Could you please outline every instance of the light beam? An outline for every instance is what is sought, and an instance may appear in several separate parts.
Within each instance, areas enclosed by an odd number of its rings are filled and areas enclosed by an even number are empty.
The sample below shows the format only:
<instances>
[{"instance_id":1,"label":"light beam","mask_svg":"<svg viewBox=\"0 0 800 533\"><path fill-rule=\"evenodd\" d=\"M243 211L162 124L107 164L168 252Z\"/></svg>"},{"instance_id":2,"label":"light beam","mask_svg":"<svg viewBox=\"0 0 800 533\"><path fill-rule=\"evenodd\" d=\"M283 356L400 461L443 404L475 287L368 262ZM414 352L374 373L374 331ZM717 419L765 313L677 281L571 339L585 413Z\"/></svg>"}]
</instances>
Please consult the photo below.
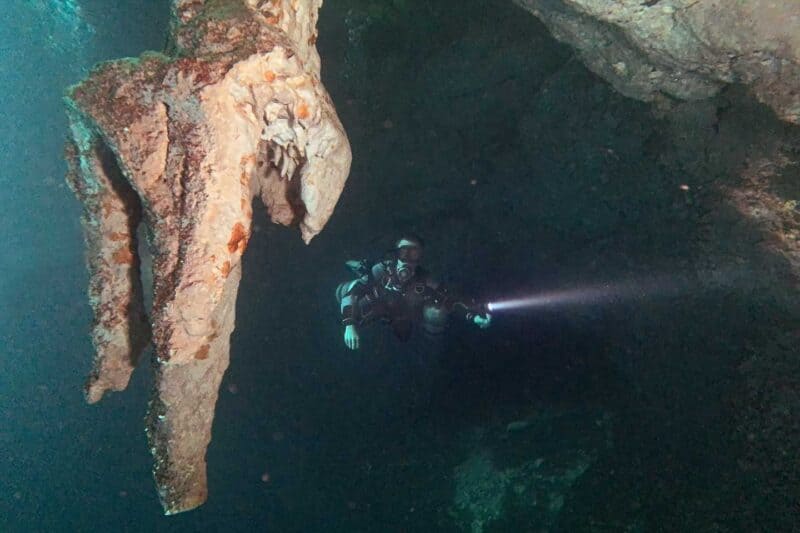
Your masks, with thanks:
<instances>
[{"instance_id":1,"label":"light beam","mask_svg":"<svg viewBox=\"0 0 800 533\"><path fill-rule=\"evenodd\" d=\"M635 280L615 283L607 282L592 285L537 292L532 294L495 300L486 305L489 312L497 312L576 305L584 306L593 305L601 305L656 296L674 296L688 288L688 282L672 277L643 280Z\"/></svg>"}]
</instances>

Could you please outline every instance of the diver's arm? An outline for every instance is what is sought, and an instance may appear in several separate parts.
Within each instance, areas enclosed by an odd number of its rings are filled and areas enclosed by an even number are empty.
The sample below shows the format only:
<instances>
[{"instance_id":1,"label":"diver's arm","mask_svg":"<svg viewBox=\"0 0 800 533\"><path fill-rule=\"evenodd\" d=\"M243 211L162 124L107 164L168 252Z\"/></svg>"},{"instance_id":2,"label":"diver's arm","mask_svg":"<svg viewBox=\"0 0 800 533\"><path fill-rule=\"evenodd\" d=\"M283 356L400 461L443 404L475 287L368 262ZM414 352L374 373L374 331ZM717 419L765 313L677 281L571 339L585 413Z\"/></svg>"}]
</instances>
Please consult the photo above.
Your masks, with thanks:
<instances>
[{"instance_id":1,"label":"diver's arm","mask_svg":"<svg viewBox=\"0 0 800 533\"><path fill-rule=\"evenodd\" d=\"M342 318L342 324L346 326L348 325L355 324L358 320L357 312L358 308L358 301L362 296L368 292L368 285L369 281L367 277L363 277L353 280L347 284L343 292L340 303L340 310Z\"/></svg>"},{"instance_id":2,"label":"diver's arm","mask_svg":"<svg viewBox=\"0 0 800 533\"><path fill-rule=\"evenodd\" d=\"M481 305L477 304L472 300L461 298L452 294L437 282L433 280L429 280L427 284L429 289L433 294L433 298L447 309L449 313L469 322L473 323L482 329L488 328L491 324L491 314Z\"/></svg>"},{"instance_id":3,"label":"diver's arm","mask_svg":"<svg viewBox=\"0 0 800 533\"><path fill-rule=\"evenodd\" d=\"M368 288L369 279L365 276L351 282L342 298L340 307L342 319L342 323L345 327L344 336L344 342L349 349L355 350L359 348L360 342L360 337L356 325L359 319L357 315L358 307L358 299L364 295Z\"/></svg>"},{"instance_id":4,"label":"diver's arm","mask_svg":"<svg viewBox=\"0 0 800 533\"><path fill-rule=\"evenodd\" d=\"M350 324L345 327L344 337L344 341L346 345L349 349L354 350L358 349L360 344L360 337L357 330L355 325Z\"/></svg>"},{"instance_id":5,"label":"diver's arm","mask_svg":"<svg viewBox=\"0 0 800 533\"><path fill-rule=\"evenodd\" d=\"M482 329L488 328L491 324L492 315L488 311L475 304L469 305L461 301L455 301L452 308L455 314L462 316L464 320L468 321L473 323Z\"/></svg>"},{"instance_id":6,"label":"diver's arm","mask_svg":"<svg viewBox=\"0 0 800 533\"><path fill-rule=\"evenodd\" d=\"M473 323L477 325L479 328L484 329L488 328L491 325L492 317L491 313L486 312L483 314L478 314L473 317Z\"/></svg>"},{"instance_id":7,"label":"diver's arm","mask_svg":"<svg viewBox=\"0 0 800 533\"><path fill-rule=\"evenodd\" d=\"M341 305L342 324L346 326L351 326L355 324L356 297L352 293L348 293L342 298Z\"/></svg>"}]
</instances>

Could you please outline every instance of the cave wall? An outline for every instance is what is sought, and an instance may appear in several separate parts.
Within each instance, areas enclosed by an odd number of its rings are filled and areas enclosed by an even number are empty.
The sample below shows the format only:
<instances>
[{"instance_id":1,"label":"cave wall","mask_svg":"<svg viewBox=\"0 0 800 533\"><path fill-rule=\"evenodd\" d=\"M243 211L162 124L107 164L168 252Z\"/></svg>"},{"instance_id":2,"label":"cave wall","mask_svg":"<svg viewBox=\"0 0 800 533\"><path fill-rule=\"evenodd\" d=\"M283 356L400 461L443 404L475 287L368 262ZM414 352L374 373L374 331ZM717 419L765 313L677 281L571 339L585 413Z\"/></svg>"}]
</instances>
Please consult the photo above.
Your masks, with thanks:
<instances>
[{"instance_id":1,"label":"cave wall","mask_svg":"<svg viewBox=\"0 0 800 533\"><path fill-rule=\"evenodd\" d=\"M782 120L800 123L800 93L797 80L800 76L800 7L796 2L760 0L741 2L722 2L718 0L622 0L514 0L518 4L531 12L545 23L556 38L576 48L585 64L625 95L649 102L663 94L682 99L703 99L715 94L727 84L738 83L749 86L757 98L771 106Z\"/></svg>"},{"instance_id":2,"label":"cave wall","mask_svg":"<svg viewBox=\"0 0 800 533\"><path fill-rule=\"evenodd\" d=\"M455 384L445 394L460 398L463 418L537 403L541 397L587 399L619 409L618 447L595 467L580 486L563 530L579 530L594 519L627 527L639 521L677 528L710 527L711 523L784 527L786 516L763 504L765 493L791 494L797 485L795 473L780 481L770 472L795 471L775 454L796 436L770 437L786 420L763 414L785 412L793 397L786 387L755 405L751 396L780 377L763 359L781 359L783 369L793 366L791 352L772 339L784 338L799 314L791 295L797 283L791 244L796 233L797 129L783 123L743 85L702 81L713 90L682 94L693 102L659 96L652 105L638 104L582 66L584 53L547 41L548 31L498 4L464 6L460 12L406 1L385 6L350 3L344 20L349 41L326 58L331 66L343 63L347 77L332 86L356 150L354 171L337 221L328 230L343 243L339 255L360 255L391 240L395 228L410 226L430 240L430 266L478 295L509 294L528 288L612 279L640 279L663 275L685 286L678 296L605 308L501 319L487 339L466 334L451 346L447 356ZM657 508L658 500L679 501L673 510ZM738 508L726 519L717 510ZM744 479L761 488L751 493Z\"/></svg>"},{"instance_id":3,"label":"cave wall","mask_svg":"<svg viewBox=\"0 0 800 533\"><path fill-rule=\"evenodd\" d=\"M735 376L728 390L712 386L710 394L727 402L727 430L710 423L702 447L711 451L703 462L709 463L728 454L736 455L737 468L720 468L759 480L733 528L747 522L755 529L788 528L793 519L787 510L798 485L798 470L785 459L798 442L798 433L788 413L797 408L800 371L790 348L797 340L795 296L800 262L798 198L798 129L778 125L775 119L798 123L798 42L800 13L795 2L671 2L611 2L603 0L520 0L516 2L544 22L555 38L573 46L582 63L626 96L653 103L652 113L663 120L657 150L648 154L672 174L686 177L687 202L704 204L686 237L698 251L694 263L702 286L728 290L725 306L702 304L697 320L719 320L737 306L759 311L731 331L715 337L712 329L688 344L699 357L687 366L717 385L723 382L710 376ZM623 343L620 366L637 365L635 382L650 399L660 395L662 405L678 407L670 418L673 426L684 412L691 416L677 424L686 429L712 413L707 393L701 393L703 377L691 385L690 373L674 374L657 358L637 357L629 343ZM727 451L721 450L714 442L723 433L736 444ZM684 343L694 334L681 325L672 334ZM728 361L716 360L712 354L724 353L726 343L735 355ZM748 94L768 105L775 114L754 102ZM737 485L732 479L724 487ZM641 342L653 342L645 335Z\"/></svg>"}]
</instances>

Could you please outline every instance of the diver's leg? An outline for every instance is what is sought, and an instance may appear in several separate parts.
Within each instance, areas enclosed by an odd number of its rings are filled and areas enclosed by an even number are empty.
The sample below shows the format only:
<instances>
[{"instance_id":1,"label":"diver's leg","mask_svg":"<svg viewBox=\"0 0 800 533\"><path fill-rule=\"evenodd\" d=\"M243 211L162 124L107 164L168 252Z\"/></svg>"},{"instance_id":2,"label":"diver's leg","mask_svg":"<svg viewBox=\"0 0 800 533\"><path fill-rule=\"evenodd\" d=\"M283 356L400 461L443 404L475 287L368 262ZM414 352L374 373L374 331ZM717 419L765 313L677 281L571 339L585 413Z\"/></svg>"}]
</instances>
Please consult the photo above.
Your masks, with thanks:
<instances>
[{"instance_id":1,"label":"diver's leg","mask_svg":"<svg viewBox=\"0 0 800 533\"><path fill-rule=\"evenodd\" d=\"M391 322L392 330L396 338L402 342L408 342L411 337L412 329L412 324L410 320L406 319L396 319Z\"/></svg>"},{"instance_id":2,"label":"diver's leg","mask_svg":"<svg viewBox=\"0 0 800 533\"><path fill-rule=\"evenodd\" d=\"M443 335L431 335L422 330L416 332L409 343L406 356L406 379L409 402L408 406L410 410L420 412L428 411L434 395L436 384L440 375L441 365L441 357L443 346Z\"/></svg>"}]
</instances>

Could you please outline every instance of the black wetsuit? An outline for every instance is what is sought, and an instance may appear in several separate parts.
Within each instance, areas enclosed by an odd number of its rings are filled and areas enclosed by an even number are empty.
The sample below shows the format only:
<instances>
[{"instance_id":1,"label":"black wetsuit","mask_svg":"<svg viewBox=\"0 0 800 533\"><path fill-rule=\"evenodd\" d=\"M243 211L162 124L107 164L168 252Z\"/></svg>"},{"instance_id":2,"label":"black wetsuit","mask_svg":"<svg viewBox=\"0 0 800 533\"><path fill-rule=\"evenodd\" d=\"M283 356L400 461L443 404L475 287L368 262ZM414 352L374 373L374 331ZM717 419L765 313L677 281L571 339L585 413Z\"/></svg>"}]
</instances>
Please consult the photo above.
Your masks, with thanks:
<instances>
[{"instance_id":1,"label":"black wetsuit","mask_svg":"<svg viewBox=\"0 0 800 533\"><path fill-rule=\"evenodd\" d=\"M354 280L340 284L336 291L337 299L340 303L343 324L360 326L379 321L390 325L396 336L402 340L408 340L414 323L420 323L427 335L440 335L444 330L449 316L454 315L471 321L477 313L474 304L466 303L450 294L421 267L417 267L409 280L401 282L396 270L396 260L385 260L370 266L365 262L361 262L360 277Z\"/></svg>"}]
</instances>

